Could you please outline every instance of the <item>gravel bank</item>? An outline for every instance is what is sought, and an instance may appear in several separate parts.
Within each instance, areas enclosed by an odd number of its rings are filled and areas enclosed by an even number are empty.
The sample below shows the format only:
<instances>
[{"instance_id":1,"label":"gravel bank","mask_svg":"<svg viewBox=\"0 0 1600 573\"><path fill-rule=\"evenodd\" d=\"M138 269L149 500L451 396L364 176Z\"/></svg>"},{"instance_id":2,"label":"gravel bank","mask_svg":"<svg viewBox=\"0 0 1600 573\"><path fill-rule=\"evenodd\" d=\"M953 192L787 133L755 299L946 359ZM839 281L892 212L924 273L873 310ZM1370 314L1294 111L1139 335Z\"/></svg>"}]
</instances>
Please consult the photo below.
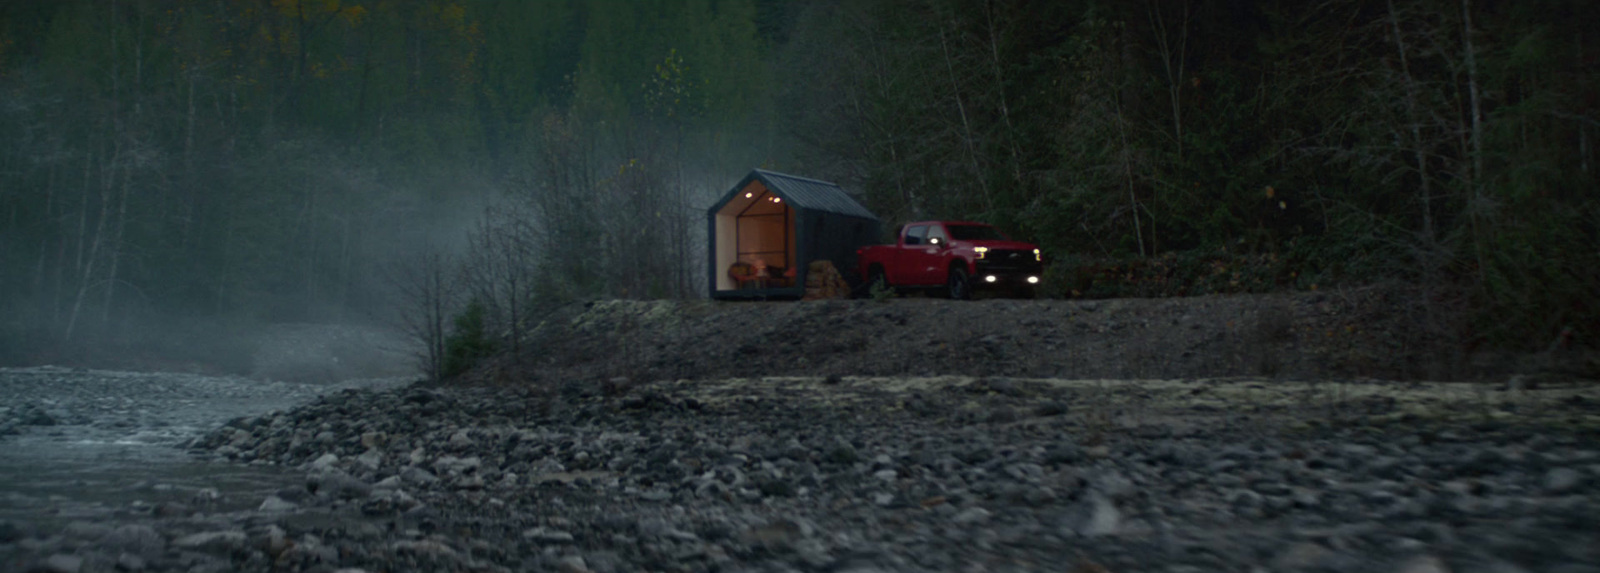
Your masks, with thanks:
<instances>
[{"instance_id":1,"label":"gravel bank","mask_svg":"<svg viewBox=\"0 0 1600 573\"><path fill-rule=\"evenodd\" d=\"M1444 384L1307 384L1242 380L1090 382L996 378L842 378L751 379L647 384L610 397L577 383L548 394L518 389L405 389L338 392L291 412L236 419L192 444L200 455L296 469L305 479L229 511L129 506L138 522L107 531L87 522L47 531L0 523L0 555L15 565L43 564L61 570L122 570L367 571L1213 571L1600 572L1599 391L1575 387L1508 393Z\"/></svg>"}]
</instances>

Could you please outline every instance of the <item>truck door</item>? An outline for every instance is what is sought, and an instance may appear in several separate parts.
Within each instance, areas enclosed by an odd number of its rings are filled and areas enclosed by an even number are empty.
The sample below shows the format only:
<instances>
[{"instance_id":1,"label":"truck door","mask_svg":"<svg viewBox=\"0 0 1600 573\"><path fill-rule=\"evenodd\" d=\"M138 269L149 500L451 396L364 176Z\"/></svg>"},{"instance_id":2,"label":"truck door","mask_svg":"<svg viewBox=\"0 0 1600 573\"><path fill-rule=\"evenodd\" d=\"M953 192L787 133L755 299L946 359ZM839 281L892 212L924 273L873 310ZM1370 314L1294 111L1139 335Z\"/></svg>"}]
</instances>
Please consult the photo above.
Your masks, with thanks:
<instances>
[{"instance_id":1,"label":"truck door","mask_svg":"<svg viewBox=\"0 0 1600 573\"><path fill-rule=\"evenodd\" d=\"M896 263L890 266L903 276L890 278L893 283L904 285L920 285L927 284L926 274L927 256L926 252L929 247L926 243L928 225L913 225L907 229L903 239L903 244L896 254Z\"/></svg>"},{"instance_id":2,"label":"truck door","mask_svg":"<svg viewBox=\"0 0 1600 573\"><path fill-rule=\"evenodd\" d=\"M942 225L934 224L929 227L926 241L928 245L922 256L926 257L924 264L924 276L923 283L928 284L943 284L947 278L948 261L945 255L949 247L949 239Z\"/></svg>"}]
</instances>

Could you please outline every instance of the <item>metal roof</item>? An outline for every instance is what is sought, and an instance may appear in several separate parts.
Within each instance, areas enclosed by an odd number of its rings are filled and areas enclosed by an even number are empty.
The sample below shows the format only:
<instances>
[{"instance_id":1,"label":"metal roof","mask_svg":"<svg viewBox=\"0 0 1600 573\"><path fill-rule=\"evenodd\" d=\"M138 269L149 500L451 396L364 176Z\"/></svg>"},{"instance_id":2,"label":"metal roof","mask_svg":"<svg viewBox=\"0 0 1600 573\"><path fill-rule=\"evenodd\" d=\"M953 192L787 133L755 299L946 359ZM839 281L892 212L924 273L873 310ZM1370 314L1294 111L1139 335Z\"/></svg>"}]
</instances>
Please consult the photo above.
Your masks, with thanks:
<instances>
[{"instance_id":1,"label":"metal roof","mask_svg":"<svg viewBox=\"0 0 1600 573\"><path fill-rule=\"evenodd\" d=\"M829 212L874 220L879 219L854 199L838 185L828 182L759 169L757 169L735 188L734 192L747 185L752 177L757 178L767 187L799 208Z\"/></svg>"}]
</instances>

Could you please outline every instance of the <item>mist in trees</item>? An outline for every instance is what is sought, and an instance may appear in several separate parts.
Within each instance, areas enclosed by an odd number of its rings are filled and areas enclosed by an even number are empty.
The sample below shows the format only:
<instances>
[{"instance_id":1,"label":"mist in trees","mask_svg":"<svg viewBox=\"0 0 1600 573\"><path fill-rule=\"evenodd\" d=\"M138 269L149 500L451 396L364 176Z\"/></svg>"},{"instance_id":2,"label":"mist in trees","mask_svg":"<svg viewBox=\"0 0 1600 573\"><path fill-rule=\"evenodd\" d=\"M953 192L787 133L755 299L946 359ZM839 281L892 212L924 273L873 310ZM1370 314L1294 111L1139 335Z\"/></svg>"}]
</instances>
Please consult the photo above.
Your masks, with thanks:
<instances>
[{"instance_id":1,"label":"mist in trees","mask_svg":"<svg viewBox=\"0 0 1600 573\"><path fill-rule=\"evenodd\" d=\"M984 220L1041 244L1051 260L1052 295L1149 294L1129 285L1085 293L1093 269L1148 269L1205 277L1220 290L1302 289L1390 281L1420 288L1419 315L1454 346L1538 347L1566 326L1593 342L1600 315L1589 294L1600 284L1600 213L1595 192L1598 46L1586 23L1600 20L1600 6L1578 0L1334 0L1326 2L746 0L623 1L67 0L0 3L0 362L47 362L178 333L292 321L382 321L406 326L427 343L427 369L439 373L454 319L471 304L486 331L514 344L528 321L550 305L584 298L702 297L704 208L754 166L840 182L891 222L929 216Z\"/></svg>"}]
</instances>

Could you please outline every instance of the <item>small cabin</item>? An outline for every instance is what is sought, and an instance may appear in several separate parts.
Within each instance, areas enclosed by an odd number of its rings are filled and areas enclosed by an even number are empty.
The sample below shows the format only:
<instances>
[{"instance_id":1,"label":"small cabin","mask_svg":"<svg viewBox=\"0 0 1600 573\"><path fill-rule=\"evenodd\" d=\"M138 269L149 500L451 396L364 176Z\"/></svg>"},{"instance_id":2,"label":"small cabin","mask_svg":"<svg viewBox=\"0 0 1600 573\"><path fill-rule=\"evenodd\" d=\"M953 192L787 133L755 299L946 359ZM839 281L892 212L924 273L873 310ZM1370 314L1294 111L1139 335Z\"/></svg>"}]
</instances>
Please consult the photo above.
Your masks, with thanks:
<instances>
[{"instance_id":1,"label":"small cabin","mask_svg":"<svg viewBox=\"0 0 1600 573\"><path fill-rule=\"evenodd\" d=\"M715 299L800 298L805 292L807 267L814 261L828 261L848 277L855 263L855 250L879 240L880 220L841 188L833 183L758 169L747 175L708 210L710 295Z\"/></svg>"}]
</instances>

